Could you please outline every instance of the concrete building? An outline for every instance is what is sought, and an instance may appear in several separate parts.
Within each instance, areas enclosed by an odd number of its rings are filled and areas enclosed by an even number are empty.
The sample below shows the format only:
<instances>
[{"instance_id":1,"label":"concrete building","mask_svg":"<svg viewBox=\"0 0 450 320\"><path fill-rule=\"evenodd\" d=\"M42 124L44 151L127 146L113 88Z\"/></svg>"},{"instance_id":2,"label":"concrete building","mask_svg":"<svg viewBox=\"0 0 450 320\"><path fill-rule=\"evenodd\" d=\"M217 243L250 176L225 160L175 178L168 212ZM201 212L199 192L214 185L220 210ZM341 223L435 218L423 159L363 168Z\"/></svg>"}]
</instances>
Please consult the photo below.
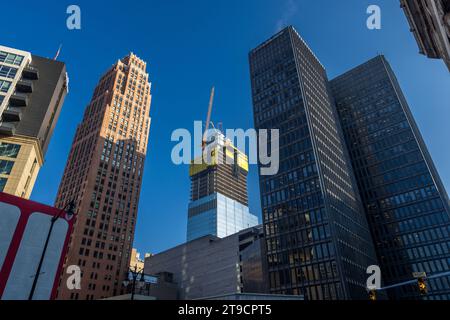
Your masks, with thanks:
<instances>
[{"instance_id":1,"label":"concrete building","mask_svg":"<svg viewBox=\"0 0 450 320\"><path fill-rule=\"evenodd\" d=\"M419 47L420 53L425 55L430 58L441 59L445 62L450 72L450 0L400 0L401 5L409 22L410 27Z\"/></svg>"},{"instance_id":2,"label":"concrete building","mask_svg":"<svg viewBox=\"0 0 450 320\"><path fill-rule=\"evenodd\" d=\"M361 195L368 218L382 272L384 284L391 285L412 279L412 272L425 272L429 276L450 270L450 210L448 196L395 75L385 57L380 55L335 78L330 82ZM428 280L428 295L420 296L416 285L406 286L387 291L391 299L417 299L450 300L450 276Z\"/></svg>"},{"instance_id":3,"label":"concrete building","mask_svg":"<svg viewBox=\"0 0 450 320\"><path fill-rule=\"evenodd\" d=\"M75 230L72 236L64 267L77 264L82 270L81 290L69 291L61 284L58 299L99 299L122 294L122 283L128 273L138 209L150 124L150 108L151 100L149 76L146 70L146 63L131 52L129 55L118 61L102 76L85 111L83 119L76 132L55 203L57 208L75 199L77 211ZM60 283L66 283L65 272Z\"/></svg>"},{"instance_id":4,"label":"concrete building","mask_svg":"<svg viewBox=\"0 0 450 320\"><path fill-rule=\"evenodd\" d=\"M44 158L54 129L56 124L66 95L68 91L68 79L64 63L36 56L28 52L6 47L0 45L0 191L28 199L33 189L38 173L44 162Z\"/></svg>"},{"instance_id":5,"label":"concrete building","mask_svg":"<svg viewBox=\"0 0 450 320\"><path fill-rule=\"evenodd\" d=\"M325 69L315 55L293 27L287 27L251 51L249 55L255 126L256 129L279 129L280 141L279 172L274 175L260 175L260 186L267 251L271 293L282 294L302 295L311 300L367 299L366 284L367 277L366 270L368 266L378 264L370 232L333 100L329 90L327 75Z\"/></svg>"},{"instance_id":6,"label":"concrete building","mask_svg":"<svg viewBox=\"0 0 450 320\"><path fill-rule=\"evenodd\" d=\"M268 293L267 278L265 259L262 259L265 251L265 245L261 226L242 231L224 238L220 238L210 235L202 237L147 258L145 262L145 274L152 274L168 273L172 275L172 281L178 285L178 299L195 299L239 293Z\"/></svg>"},{"instance_id":7,"label":"concrete building","mask_svg":"<svg viewBox=\"0 0 450 320\"><path fill-rule=\"evenodd\" d=\"M209 159L198 158L194 160L190 167L191 187L191 200L188 211L187 242L208 235L212 235L222 238L258 224L258 218L249 212L247 188L248 157L234 146L219 130L213 129L207 137L206 155Z\"/></svg>"}]
</instances>

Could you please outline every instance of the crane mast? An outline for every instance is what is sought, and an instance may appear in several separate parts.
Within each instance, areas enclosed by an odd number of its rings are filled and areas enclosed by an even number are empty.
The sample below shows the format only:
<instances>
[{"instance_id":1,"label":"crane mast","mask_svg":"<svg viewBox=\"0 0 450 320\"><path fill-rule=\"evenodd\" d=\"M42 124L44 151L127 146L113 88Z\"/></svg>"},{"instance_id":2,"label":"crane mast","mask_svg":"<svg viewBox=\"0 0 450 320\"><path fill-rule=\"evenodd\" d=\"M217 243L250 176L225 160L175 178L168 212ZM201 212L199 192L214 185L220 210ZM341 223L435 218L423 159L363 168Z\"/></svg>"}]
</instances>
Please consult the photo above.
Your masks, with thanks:
<instances>
[{"instance_id":1,"label":"crane mast","mask_svg":"<svg viewBox=\"0 0 450 320\"><path fill-rule=\"evenodd\" d=\"M206 145L207 133L211 120L211 116L214 98L215 92L215 87L213 86L211 90L210 98L208 108L207 116L205 125L205 129L203 134L202 143L202 150L204 149Z\"/></svg>"}]
</instances>

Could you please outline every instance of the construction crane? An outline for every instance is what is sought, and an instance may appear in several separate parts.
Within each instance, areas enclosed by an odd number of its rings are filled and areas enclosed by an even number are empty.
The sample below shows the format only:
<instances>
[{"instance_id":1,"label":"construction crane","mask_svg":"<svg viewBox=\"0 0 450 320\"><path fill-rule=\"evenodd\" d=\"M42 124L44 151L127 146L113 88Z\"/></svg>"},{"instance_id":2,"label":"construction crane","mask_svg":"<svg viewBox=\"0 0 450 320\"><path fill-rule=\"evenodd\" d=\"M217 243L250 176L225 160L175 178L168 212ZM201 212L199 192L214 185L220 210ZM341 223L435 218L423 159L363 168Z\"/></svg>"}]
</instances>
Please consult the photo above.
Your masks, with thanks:
<instances>
[{"instance_id":1,"label":"construction crane","mask_svg":"<svg viewBox=\"0 0 450 320\"><path fill-rule=\"evenodd\" d=\"M214 98L215 91L215 87L213 86L211 90L210 98L209 103L207 117L206 119L205 128L202 140L202 151L204 150L207 142L207 132L209 128L209 126L211 122L211 116Z\"/></svg>"},{"instance_id":2,"label":"construction crane","mask_svg":"<svg viewBox=\"0 0 450 320\"><path fill-rule=\"evenodd\" d=\"M62 44L61 43L53 59L54 60L56 61L58 58L60 54L62 48Z\"/></svg>"}]
</instances>

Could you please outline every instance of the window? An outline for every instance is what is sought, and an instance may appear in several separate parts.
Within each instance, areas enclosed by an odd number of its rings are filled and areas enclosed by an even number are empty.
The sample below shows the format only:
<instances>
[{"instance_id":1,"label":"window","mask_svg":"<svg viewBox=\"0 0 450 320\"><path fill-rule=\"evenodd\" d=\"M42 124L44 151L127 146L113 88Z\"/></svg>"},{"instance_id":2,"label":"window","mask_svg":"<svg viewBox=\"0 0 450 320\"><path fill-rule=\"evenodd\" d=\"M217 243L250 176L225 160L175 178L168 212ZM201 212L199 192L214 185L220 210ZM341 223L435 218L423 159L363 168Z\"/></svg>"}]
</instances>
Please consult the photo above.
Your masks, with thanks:
<instances>
[{"instance_id":1,"label":"window","mask_svg":"<svg viewBox=\"0 0 450 320\"><path fill-rule=\"evenodd\" d=\"M0 161L0 174L10 174L14 163L13 161L1 160Z\"/></svg>"},{"instance_id":2,"label":"window","mask_svg":"<svg viewBox=\"0 0 450 320\"><path fill-rule=\"evenodd\" d=\"M7 181L7 179L5 178L0 178L0 191L1 193L4 189L6 185Z\"/></svg>"},{"instance_id":3,"label":"window","mask_svg":"<svg viewBox=\"0 0 450 320\"><path fill-rule=\"evenodd\" d=\"M0 62L4 62L10 64L11 64L19 66L22 62L24 58L23 56L15 54L2 51L0 51Z\"/></svg>"},{"instance_id":4,"label":"window","mask_svg":"<svg viewBox=\"0 0 450 320\"><path fill-rule=\"evenodd\" d=\"M16 158L20 150L21 145L6 143L1 143L0 141L0 156L12 158Z\"/></svg>"},{"instance_id":5,"label":"window","mask_svg":"<svg viewBox=\"0 0 450 320\"><path fill-rule=\"evenodd\" d=\"M6 93L9 89L11 85L11 82L10 81L0 80L0 92ZM0 102L1 104L1 100Z\"/></svg>"},{"instance_id":6,"label":"window","mask_svg":"<svg viewBox=\"0 0 450 320\"><path fill-rule=\"evenodd\" d=\"M4 77L12 79L15 78L17 72L17 68L9 67L4 65L0 65L0 77Z\"/></svg>"},{"instance_id":7,"label":"window","mask_svg":"<svg viewBox=\"0 0 450 320\"><path fill-rule=\"evenodd\" d=\"M1 105L4 99L4 96L2 95L0 95L0 105Z\"/></svg>"}]
</instances>

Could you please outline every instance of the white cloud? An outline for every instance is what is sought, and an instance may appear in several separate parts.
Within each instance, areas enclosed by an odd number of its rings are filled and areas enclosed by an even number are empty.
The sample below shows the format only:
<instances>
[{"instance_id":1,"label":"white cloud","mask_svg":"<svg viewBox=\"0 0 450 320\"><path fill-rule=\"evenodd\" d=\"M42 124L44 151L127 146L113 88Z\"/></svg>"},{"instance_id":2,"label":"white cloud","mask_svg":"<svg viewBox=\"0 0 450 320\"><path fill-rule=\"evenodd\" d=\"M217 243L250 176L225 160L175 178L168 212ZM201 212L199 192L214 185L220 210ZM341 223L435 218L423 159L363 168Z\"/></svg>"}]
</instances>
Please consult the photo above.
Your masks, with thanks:
<instances>
[{"instance_id":1,"label":"white cloud","mask_svg":"<svg viewBox=\"0 0 450 320\"><path fill-rule=\"evenodd\" d=\"M295 0L287 0L283 5L283 12L280 18L277 20L275 28L277 33L279 31L288 25L293 16L297 13L298 9L298 6Z\"/></svg>"}]
</instances>

